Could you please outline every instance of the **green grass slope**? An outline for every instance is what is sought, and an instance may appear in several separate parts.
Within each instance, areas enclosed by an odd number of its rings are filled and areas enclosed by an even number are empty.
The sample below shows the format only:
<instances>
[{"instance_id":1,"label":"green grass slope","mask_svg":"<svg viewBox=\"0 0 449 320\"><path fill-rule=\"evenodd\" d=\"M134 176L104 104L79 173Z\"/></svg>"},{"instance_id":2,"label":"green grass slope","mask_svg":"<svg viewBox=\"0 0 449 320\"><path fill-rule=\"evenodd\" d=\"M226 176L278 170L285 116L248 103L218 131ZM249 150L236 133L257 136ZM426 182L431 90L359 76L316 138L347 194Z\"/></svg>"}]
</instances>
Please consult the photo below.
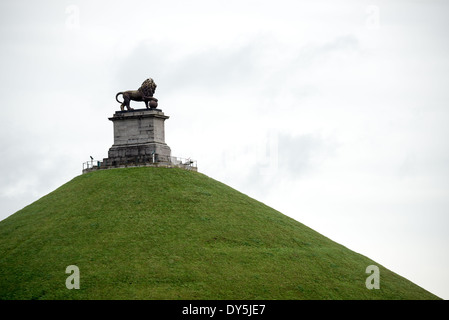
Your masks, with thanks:
<instances>
[{"instance_id":1,"label":"green grass slope","mask_svg":"<svg viewBox=\"0 0 449 320\"><path fill-rule=\"evenodd\" d=\"M42 198L0 222L0 299L438 299L434 295L371 260L336 243L298 222L235 190L200 173L168 168L128 168L98 171L79 176ZM380 290L367 290L365 268L373 264L380 267ZM80 289L67 290L65 283L68 276L65 272L68 265L77 265L80 271Z\"/></svg>"}]
</instances>

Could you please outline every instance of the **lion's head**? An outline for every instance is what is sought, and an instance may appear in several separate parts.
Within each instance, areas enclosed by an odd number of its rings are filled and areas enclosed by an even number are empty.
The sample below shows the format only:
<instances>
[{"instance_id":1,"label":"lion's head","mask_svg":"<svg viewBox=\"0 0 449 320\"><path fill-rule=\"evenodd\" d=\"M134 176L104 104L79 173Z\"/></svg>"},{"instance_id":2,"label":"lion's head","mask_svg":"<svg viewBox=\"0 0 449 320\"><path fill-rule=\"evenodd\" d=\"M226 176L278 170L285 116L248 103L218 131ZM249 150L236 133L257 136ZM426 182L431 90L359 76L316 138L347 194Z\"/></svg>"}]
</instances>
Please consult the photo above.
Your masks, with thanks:
<instances>
[{"instance_id":1,"label":"lion's head","mask_svg":"<svg viewBox=\"0 0 449 320\"><path fill-rule=\"evenodd\" d=\"M144 97L152 97L155 92L157 86L152 78L147 78L142 84L138 91L140 91Z\"/></svg>"}]
</instances>

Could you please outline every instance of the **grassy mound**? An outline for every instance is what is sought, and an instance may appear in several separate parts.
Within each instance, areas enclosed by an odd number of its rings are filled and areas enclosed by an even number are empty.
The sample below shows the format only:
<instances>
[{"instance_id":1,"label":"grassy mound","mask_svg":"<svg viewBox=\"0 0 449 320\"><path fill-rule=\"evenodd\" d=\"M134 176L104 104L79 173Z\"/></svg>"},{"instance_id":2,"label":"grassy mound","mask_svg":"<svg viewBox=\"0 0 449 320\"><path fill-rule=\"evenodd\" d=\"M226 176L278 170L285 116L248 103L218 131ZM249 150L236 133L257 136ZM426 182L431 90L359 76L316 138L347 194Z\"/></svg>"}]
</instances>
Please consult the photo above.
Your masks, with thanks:
<instances>
[{"instance_id":1,"label":"grassy mound","mask_svg":"<svg viewBox=\"0 0 449 320\"><path fill-rule=\"evenodd\" d=\"M437 299L434 295L371 260L336 243L300 223L233 189L200 173L168 168L128 168L98 171L79 176L42 198L0 222L0 299ZM370 265L377 265L380 269L380 289L367 290L365 268ZM68 276L65 272L68 265L76 265L80 271L80 290L67 290L65 283Z\"/></svg>"}]
</instances>

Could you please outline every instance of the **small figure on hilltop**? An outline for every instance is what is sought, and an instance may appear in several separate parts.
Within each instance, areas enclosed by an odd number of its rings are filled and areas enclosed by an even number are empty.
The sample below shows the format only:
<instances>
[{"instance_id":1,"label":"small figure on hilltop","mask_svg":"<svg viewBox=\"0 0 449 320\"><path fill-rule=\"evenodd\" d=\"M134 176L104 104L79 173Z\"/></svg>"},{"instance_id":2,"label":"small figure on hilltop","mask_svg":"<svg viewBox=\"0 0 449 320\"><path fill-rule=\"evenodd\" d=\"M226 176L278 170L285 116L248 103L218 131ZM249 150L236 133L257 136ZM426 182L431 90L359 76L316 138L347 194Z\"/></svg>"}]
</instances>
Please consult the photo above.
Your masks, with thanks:
<instances>
[{"instance_id":1,"label":"small figure on hilltop","mask_svg":"<svg viewBox=\"0 0 449 320\"><path fill-rule=\"evenodd\" d=\"M141 101L145 102L146 109L152 109L156 108L158 104L158 100L155 98L153 96L157 86L152 78L148 78L142 83L141 87L137 90L131 90L117 93L116 98L117 102L121 103L120 107L123 112L125 106L128 111L133 110L130 106L130 101ZM123 102L119 101L117 97L121 94L123 97Z\"/></svg>"}]
</instances>

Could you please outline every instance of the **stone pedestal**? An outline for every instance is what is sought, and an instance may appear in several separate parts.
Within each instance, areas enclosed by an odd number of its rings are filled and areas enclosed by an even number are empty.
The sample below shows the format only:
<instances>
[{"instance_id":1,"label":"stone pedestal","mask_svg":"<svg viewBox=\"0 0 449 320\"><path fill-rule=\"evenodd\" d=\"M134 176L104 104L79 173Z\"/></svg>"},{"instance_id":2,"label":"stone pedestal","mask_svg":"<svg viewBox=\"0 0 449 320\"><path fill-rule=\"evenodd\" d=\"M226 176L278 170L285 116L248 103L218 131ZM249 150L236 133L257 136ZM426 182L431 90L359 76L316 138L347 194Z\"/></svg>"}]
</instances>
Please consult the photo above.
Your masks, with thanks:
<instances>
[{"instance_id":1,"label":"stone pedestal","mask_svg":"<svg viewBox=\"0 0 449 320\"><path fill-rule=\"evenodd\" d=\"M165 133L164 124L165 120L169 118L160 109L139 109L131 111L116 111L112 118L108 118L113 122L114 130L114 143L108 152L108 158L103 160L103 165L110 166L118 166L131 164L154 163L170 163L171 149L165 142Z\"/></svg>"}]
</instances>

